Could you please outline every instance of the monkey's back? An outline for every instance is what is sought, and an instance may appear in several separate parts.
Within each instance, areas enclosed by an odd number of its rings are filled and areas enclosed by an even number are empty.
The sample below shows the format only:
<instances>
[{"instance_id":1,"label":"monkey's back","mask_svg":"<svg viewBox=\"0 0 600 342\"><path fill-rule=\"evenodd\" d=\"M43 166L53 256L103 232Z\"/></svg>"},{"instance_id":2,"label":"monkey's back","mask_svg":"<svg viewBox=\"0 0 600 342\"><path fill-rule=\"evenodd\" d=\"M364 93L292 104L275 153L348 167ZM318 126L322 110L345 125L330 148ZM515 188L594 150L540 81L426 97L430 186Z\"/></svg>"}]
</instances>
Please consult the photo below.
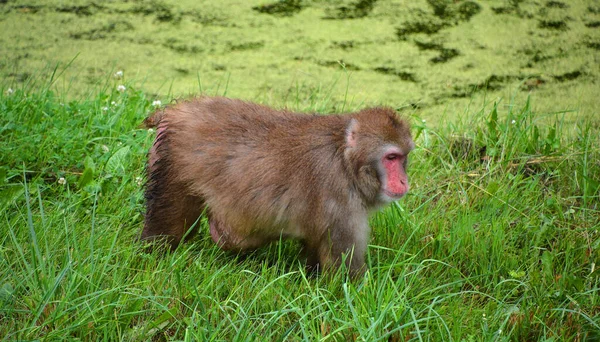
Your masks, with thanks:
<instances>
[{"instance_id":1,"label":"monkey's back","mask_svg":"<svg viewBox=\"0 0 600 342\"><path fill-rule=\"evenodd\" d=\"M323 213L316 211L331 210L334 216L336 205L347 205L350 196L348 178L338 176L346 172L341 162L344 151L344 131L350 119L343 116L321 116L280 111L259 105L225 98L200 98L175 105L161 113L158 125L158 137L164 135L164 148L156 150L159 158L168 161L156 167L168 168L168 174L179 184L188 188L193 195L204 199L210 213L242 235L257 232L271 232L277 235L282 232L286 235L302 238L321 222L311 222L313 217L323 217Z\"/></svg>"}]
</instances>

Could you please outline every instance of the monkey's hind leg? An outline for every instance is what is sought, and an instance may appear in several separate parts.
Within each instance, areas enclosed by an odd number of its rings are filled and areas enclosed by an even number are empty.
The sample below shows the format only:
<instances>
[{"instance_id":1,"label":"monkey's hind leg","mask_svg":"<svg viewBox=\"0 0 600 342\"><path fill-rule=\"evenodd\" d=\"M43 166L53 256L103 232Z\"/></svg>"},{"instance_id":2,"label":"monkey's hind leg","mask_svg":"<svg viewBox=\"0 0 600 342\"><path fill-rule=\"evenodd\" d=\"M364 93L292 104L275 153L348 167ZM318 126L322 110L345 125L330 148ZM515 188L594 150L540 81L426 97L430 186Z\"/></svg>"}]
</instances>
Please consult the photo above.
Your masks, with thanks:
<instances>
[{"instance_id":1,"label":"monkey's hind leg","mask_svg":"<svg viewBox=\"0 0 600 342\"><path fill-rule=\"evenodd\" d=\"M160 241L164 242L172 249L176 248L184 237L188 240L195 235L200 224L198 219L204 210L204 202L201 197L189 196L164 196L152 200L148 205L145 221L145 225L141 237L142 240L151 241Z\"/></svg>"}]
</instances>

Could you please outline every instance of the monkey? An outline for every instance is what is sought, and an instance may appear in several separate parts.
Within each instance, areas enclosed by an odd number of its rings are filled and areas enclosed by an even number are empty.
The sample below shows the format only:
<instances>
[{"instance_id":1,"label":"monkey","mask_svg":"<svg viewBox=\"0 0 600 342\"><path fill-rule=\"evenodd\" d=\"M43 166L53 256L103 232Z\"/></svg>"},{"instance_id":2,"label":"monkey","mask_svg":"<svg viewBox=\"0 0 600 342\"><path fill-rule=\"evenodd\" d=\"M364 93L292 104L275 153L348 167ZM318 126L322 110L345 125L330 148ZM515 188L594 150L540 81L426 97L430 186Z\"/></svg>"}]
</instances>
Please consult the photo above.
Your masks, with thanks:
<instances>
[{"instance_id":1,"label":"monkey","mask_svg":"<svg viewBox=\"0 0 600 342\"><path fill-rule=\"evenodd\" d=\"M340 115L326 115L299 113L223 97L197 97L156 111L146 122L156 128L156 138L148 154L145 221L141 240L165 240L169 248L176 248L184 238L189 239L197 230L199 216L206 215L211 238L222 250L244 252L284 238L301 240L307 260L307 268L320 270L338 269L343 261L352 274L359 275L365 272L365 255L370 234L368 219L370 213L404 196L409 190L407 171L408 155L415 147L408 123L399 117L392 108L377 107Z\"/></svg>"}]
</instances>

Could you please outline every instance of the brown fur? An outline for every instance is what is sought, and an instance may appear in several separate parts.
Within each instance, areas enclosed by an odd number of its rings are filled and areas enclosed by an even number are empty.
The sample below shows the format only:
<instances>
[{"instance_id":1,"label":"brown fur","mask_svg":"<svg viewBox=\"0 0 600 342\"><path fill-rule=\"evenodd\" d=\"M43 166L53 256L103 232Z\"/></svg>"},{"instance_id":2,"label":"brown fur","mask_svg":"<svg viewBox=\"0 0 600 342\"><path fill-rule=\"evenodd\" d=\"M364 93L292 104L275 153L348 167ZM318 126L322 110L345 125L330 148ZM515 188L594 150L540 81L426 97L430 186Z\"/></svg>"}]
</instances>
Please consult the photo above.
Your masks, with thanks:
<instances>
[{"instance_id":1,"label":"brown fur","mask_svg":"<svg viewBox=\"0 0 600 342\"><path fill-rule=\"evenodd\" d=\"M172 247L176 247L187 231L204 211L208 218L212 237L223 249L239 251L256 248L282 237L296 238L304 241L310 265L319 264L326 269L339 264L342 254L350 253L346 263L356 272L362 271L369 233L367 218L369 211L386 203L381 196L382 187L379 160L383 146L394 145L408 154L413 146L407 123L398 119L394 111L387 108L373 108L350 114L322 116L275 110L264 106L225 98L202 97L177 104L158 112L148 121L157 127L157 137L149 154L148 183L146 192L147 210L142 239L166 238Z\"/></svg>"}]
</instances>

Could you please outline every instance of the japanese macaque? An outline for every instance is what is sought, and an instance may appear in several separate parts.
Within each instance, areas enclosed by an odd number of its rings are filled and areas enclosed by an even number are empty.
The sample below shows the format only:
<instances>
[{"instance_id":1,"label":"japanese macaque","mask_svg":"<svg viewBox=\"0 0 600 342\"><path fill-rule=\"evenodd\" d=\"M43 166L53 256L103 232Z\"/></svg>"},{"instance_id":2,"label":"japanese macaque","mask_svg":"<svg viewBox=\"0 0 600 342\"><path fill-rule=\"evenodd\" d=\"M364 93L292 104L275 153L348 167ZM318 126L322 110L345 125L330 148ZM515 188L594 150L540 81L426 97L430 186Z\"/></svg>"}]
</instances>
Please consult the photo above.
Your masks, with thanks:
<instances>
[{"instance_id":1,"label":"japanese macaque","mask_svg":"<svg viewBox=\"0 0 600 342\"><path fill-rule=\"evenodd\" d=\"M335 270L344 260L352 274L361 274L365 267L364 259L370 233L368 222L369 212L402 197L410 189L406 172L408 154L414 147L408 123L398 118L394 110L387 108L373 108L343 115L320 115L296 113L233 99L218 97L201 97L160 110L146 121L157 128L157 136L149 153L148 180L146 192L147 209L142 236L143 240L164 239L173 248L179 244L190 228L195 229L202 214L206 215L213 241L224 250L241 251L253 249L282 238L293 238L303 242L308 266Z\"/></svg>"}]
</instances>

